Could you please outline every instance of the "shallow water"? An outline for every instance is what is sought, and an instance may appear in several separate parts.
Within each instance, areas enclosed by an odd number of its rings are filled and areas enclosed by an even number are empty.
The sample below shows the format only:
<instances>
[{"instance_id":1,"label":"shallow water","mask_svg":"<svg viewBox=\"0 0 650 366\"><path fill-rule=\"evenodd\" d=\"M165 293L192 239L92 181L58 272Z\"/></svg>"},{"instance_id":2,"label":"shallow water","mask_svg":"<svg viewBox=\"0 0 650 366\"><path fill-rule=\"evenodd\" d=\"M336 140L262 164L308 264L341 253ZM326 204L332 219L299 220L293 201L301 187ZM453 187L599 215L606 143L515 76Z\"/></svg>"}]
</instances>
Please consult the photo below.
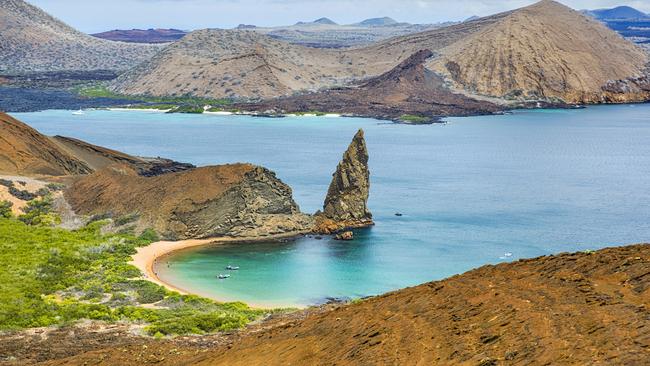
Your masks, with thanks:
<instances>
[{"instance_id":1,"label":"shallow water","mask_svg":"<svg viewBox=\"0 0 650 366\"><path fill-rule=\"evenodd\" d=\"M371 206L377 226L357 232L356 240L350 243L305 238L291 243L232 245L195 249L178 253L158 267L162 279L191 291L225 300L238 300L261 305L305 305L323 301L327 297L355 297L376 294L460 273L481 265L566 251L595 249L607 246L646 241L650 238L650 105L596 106L581 110L521 111L511 115L449 119L447 125L407 126L366 119L301 117L280 119L267 119L238 116L189 115L131 112L88 111L85 116L72 116L69 111L50 111L14 115L45 133L67 135L137 155L162 156L201 165L245 161L267 166L294 189L294 196L305 212L314 212L320 207L338 160L358 127L365 130L371 161ZM215 278L228 263L242 267L230 279L221 281Z\"/></svg>"}]
</instances>

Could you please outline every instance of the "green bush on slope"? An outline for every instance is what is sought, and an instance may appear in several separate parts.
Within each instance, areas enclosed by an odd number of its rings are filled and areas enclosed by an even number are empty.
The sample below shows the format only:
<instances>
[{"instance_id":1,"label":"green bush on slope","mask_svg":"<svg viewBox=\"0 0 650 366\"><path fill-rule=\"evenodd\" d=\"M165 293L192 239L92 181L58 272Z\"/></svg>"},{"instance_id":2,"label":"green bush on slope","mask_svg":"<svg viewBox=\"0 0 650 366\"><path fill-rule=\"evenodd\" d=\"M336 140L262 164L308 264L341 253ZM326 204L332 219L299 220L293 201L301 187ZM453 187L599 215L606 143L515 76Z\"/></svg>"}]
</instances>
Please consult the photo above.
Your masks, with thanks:
<instances>
[{"instance_id":1,"label":"green bush on slope","mask_svg":"<svg viewBox=\"0 0 650 366\"><path fill-rule=\"evenodd\" d=\"M11 218L13 215L12 211L13 203L8 201L0 201L0 218Z\"/></svg>"},{"instance_id":2,"label":"green bush on slope","mask_svg":"<svg viewBox=\"0 0 650 366\"><path fill-rule=\"evenodd\" d=\"M0 218L0 330L10 330L64 324L82 319L91 319L111 322L123 320L146 323L149 333L161 335L211 332L239 327L263 315L263 311L253 310L242 304L220 304L200 297L183 295L169 291L157 285L140 279L140 271L128 263L138 247L148 245L153 234L145 232L141 237L123 234L102 235L99 230L106 222L93 222L81 230L69 231L48 226L31 226L17 219ZM155 302L157 306L153 308L143 308L138 304Z\"/></svg>"}]
</instances>

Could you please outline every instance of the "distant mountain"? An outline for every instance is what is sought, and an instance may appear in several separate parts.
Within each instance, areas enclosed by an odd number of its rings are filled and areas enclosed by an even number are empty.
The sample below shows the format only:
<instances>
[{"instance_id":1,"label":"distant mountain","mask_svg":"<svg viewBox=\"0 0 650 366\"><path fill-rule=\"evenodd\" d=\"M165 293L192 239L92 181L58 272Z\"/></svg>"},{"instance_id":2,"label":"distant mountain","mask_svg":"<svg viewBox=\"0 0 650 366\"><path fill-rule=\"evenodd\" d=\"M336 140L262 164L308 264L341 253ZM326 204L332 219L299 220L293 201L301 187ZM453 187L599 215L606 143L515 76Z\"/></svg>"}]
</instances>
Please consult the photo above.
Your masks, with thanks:
<instances>
[{"instance_id":1,"label":"distant mountain","mask_svg":"<svg viewBox=\"0 0 650 366\"><path fill-rule=\"evenodd\" d=\"M327 18L321 18L312 22L299 22L293 25L286 26L262 27L253 25L241 24L234 29L240 30L250 30L267 35L273 38L295 44L318 48L341 48L368 45L389 38L411 34L440 27L444 24L419 24L399 23L391 18L390 17L367 19L359 23L340 25Z\"/></svg>"},{"instance_id":2,"label":"distant mountain","mask_svg":"<svg viewBox=\"0 0 650 366\"><path fill-rule=\"evenodd\" d=\"M366 27L371 27L386 26L395 25L399 23L395 20L389 17L382 17L380 18L370 18L355 24L356 25Z\"/></svg>"},{"instance_id":3,"label":"distant mountain","mask_svg":"<svg viewBox=\"0 0 650 366\"><path fill-rule=\"evenodd\" d=\"M185 36L188 32L176 29L149 29L145 30L139 29L132 29L130 30L114 30L100 33L92 34L92 36L113 41L119 41L133 43L148 43L152 44L159 43L166 43L173 42Z\"/></svg>"},{"instance_id":4,"label":"distant mountain","mask_svg":"<svg viewBox=\"0 0 650 366\"><path fill-rule=\"evenodd\" d=\"M143 45L114 42L96 38L78 31L49 15L44 11L21 0L0 0L0 72L15 73L34 71L93 70L124 70L152 57L160 48L154 45Z\"/></svg>"},{"instance_id":5,"label":"distant mountain","mask_svg":"<svg viewBox=\"0 0 650 366\"><path fill-rule=\"evenodd\" d=\"M337 23L328 18L324 17L322 18L316 19L315 21L311 22L299 22L295 24L297 25L338 25Z\"/></svg>"},{"instance_id":6,"label":"distant mountain","mask_svg":"<svg viewBox=\"0 0 650 366\"><path fill-rule=\"evenodd\" d=\"M587 10L586 13L600 20L620 20L625 19L629 20L640 19L650 19L650 15L644 13L638 10L628 6L620 6L615 8L607 9Z\"/></svg>"}]
</instances>

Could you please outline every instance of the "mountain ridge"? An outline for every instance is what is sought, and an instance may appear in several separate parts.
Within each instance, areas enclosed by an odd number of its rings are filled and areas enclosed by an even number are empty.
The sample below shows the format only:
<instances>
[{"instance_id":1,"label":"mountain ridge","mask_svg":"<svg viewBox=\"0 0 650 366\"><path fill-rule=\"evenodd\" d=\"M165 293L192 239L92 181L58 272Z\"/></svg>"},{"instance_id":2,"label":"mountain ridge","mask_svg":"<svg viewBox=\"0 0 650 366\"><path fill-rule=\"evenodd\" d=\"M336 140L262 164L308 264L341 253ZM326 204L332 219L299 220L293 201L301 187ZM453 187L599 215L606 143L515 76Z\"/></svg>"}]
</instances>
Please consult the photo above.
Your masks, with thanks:
<instances>
[{"instance_id":1,"label":"mountain ridge","mask_svg":"<svg viewBox=\"0 0 650 366\"><path fill-rule=\"evenodd\" d=\"M0 5L0 71L14 73L33 71L94 70L125 70L140 62L147 60L160 49L156 46L121 43L99 39L80 32L36 7L22 0L3 0Z\"/></svg>"},{"instance_id":2,"label":"mountain ridge","mask_svg":"<svg viewBox=\"0 0 650 366\"><path fill-rule=\"evenodd\" d=\"M261 98L267 99L353 85L363 80L385 73L418 51L428 48L434 55L425 67L442 75L455 92L475 96L499 98L507 102L542 101L553 103L589 103L643 101L650 98L650 92L632 82L629 91L620 88L614 93L606 87L613 82L644 78L649 55L600 23L554 1L544 0L531 6L446 27L389 39L366 47L338 50L316 49L289 44L249 31L196 31L166 49L144 66L126 74L113 85L113 90L129 94L151 93L155 95L174 94L188 94L205 97L250 99ZM229 80L214 80L215 75L227 75ZM211 85L205 77L213 77Z\"/></svg>"}]
</instances>

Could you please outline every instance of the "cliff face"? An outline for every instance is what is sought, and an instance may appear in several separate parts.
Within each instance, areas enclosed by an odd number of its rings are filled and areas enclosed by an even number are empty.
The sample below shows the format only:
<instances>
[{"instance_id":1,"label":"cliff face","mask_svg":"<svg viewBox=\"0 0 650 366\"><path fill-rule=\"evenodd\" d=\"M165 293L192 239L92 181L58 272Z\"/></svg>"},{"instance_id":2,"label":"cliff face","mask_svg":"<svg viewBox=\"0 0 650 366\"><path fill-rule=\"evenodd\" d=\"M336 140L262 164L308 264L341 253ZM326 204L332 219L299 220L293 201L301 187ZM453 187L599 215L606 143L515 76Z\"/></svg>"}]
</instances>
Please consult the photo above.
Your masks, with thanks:
<instances>
[{"instance_id":1,"label":"cliff face","mask_svg":"<svg viewBox=\"0 0 650 366\"><path fill-rule=\"evenodd\" d=\"M88 215L109 213L116 217L137 214L139 218L138 225L139 229L152 228L167 239L182 239L226 236L263 238L271 235L306 232L311 228L312 220L308 215L301 214L293 199L290 187L283 183L270 170L248 164L235 164L198 168L192 170L149 177L140 176L135 169L125 165L113 165L91 175L79 178L65 191L65 197L77 213Z\"/></svg>"},{"instance_id":2,"label":"cliff face","mask_svg":"<svg viewBox=\"0 0 650 366\"><path fill-rule=\"evenodd\" d=\"M372 225L372 215L368 209L367 204L369 193L369 175L368 162L369 158L363 130L359 130L346 151L333 176L324 204L323 211L316 214L316 232L325 233L330 233L349 228L364 227Z\"/></svg>"}]
</instances>

